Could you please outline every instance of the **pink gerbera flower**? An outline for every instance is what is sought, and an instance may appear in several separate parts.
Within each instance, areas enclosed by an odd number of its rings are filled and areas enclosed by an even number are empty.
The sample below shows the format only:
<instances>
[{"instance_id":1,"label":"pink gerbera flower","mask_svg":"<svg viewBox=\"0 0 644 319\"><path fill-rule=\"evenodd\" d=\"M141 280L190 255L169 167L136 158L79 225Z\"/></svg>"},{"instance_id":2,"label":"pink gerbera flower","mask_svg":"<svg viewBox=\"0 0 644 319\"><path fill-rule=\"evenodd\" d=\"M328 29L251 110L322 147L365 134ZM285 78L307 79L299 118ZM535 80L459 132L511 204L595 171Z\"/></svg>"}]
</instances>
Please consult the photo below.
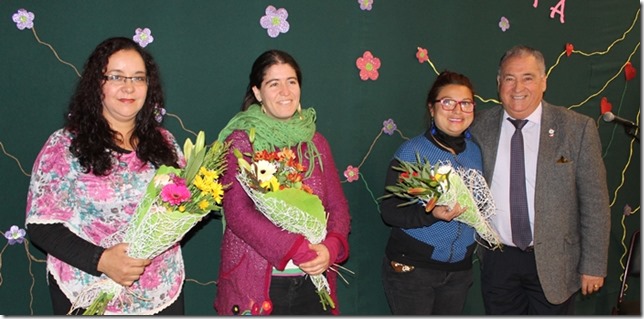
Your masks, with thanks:
<instances>
[{"instance_id":1,"label":"pink gerbera flower","mask_svg":"<svg viewBox=\"0 0 644 319\"><path fill-rule=\"evenodd\" d=\"M164 186L161 191L161 197L163 201L168 203L172 205L178 205L184 202L187 202L190 198L190 193L187 187L184 185L170 183Z\"/></svg>"}]
</instances>

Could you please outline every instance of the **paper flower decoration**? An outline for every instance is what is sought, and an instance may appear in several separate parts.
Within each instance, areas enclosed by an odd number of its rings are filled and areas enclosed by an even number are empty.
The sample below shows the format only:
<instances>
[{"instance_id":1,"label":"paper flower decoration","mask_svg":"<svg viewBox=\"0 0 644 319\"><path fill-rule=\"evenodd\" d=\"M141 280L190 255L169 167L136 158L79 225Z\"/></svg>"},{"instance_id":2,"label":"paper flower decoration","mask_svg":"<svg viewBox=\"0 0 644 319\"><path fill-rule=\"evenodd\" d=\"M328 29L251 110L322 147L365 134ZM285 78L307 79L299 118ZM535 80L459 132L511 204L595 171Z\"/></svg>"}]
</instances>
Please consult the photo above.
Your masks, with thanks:
<instances>
[{"instance_id":1,"label":"paper flower decoration","mask_svg":"<svg viewBox=\"0 0 644 319\"><path fill-rule=\"evenodd\" d=\"M388 119L383 122L383 131L385 134L392 135L397 128L397 127L393 119Z\"/></svg>"},{"instance_id":2,"label":"paper flower decoration","mask_svg":"<svg viewBox=\"0 0 644 319\"><path fill-rule=\"evenodd\" d=\"M372 8L373 2L373 0L360 0L356 1L360 4L360 9L364 11L364 10L368 10L369 12Z\"/></svg>"},{"instance_id":3,"label":"paper flower decoration","mask_svg":"<svg viewBox=\"0 0 644 319\"><path fill-rule=\"evenodd\" d=\"M574 49L574 48L573 44L569 43L567 43L566 46L566 55L569 57L572 53Z\"/></svg>"},{"instance_id":4,"label":"paper flower decoration","mask_svg":"<svg viewBox=\"0 0 644 319\"><path fill-rule=\"evenodd\" d=\"M419 47L417 49L416 58L418 59L419 63L423 63L429 60L428 55L427 49Z\"/></svg>"},{"instance_id":5,"label":"paper flower decoration","mask_svg":"<svg viewBox=\"0 0 644 319\"><path fill-rule=\"evenodd\" d=\"M22 229L15 225L12 225L9 231L5 232L4 236L9 241L7 242L11 245L17 244L15 243L21 244L24 242L24 238L26 234L26 230Z\"/></svg>"},{"instance_id":6,"label":"paper flower decoration","mask_svg":"<svg viewBox=\"0 0 644 319\"><path fill-rule=\"evenodd\" d=\"M510 28L510 24L508 19L507 18L503 16L500 20L498 26L499 24L500 29L504 32L508 29Z\"/></svg>"},{"instance_id":7,"label":"paper flower decoration","mask_svg":"<svg viewBox=\"0 0 644 319\"><path fill-rule=\"evenodd\" d=\"M290 26L286 19L288 18L288 14L287 10L283 8L277 9L274 6L270 5L265 10L266 15L262 16L260 20L260 24L263 28L267 30L268 35L273 38L277 37L281 33L285 33L289 31Z\"/></svg>"},{"instance_id":8,"label":"paper flower decoration","mask_svg":"<svg viewBox=\"0 0 644 319\"><path fill-rule=\"evenodd\" d=\"M362 57L359 57L356 61L356 65L360 71L359 75L362 80L366 80L370 79L376 81L379 76L378 70L381 66L380 59L376 57L374 57L370 51L365 51Z\"/></svg>"},{"instance_id":9,"label":"paper flower decoration","mask_svg":"<svg viewBox=\"0 0 644 319\"><path fill-rule=\"evenodd\" d=\"M624 68L625 75L626 81L629 81L636 77L636 69L632 66L631 62L627 62Z\"/></svg>"},{"instance_id":10,"label":"paper flower decoration","mask_svg":"<svg viewBox=\"0 0 644 319\"><path fill-rule=\"evenodd\" d=\"M142 28L137 28L135 31L135 35L133 36L133 40L139 44L143 48L147 46L148 44L153 42L154 38L151 34L151 30L148 28L140 29Z\"/></svg>"},{"instance_id":11,"label":"paper flower decoration","mask_svg":"<svg viewBox=\"0 0 644 319\"><path fill-rule=\"evenodd\" d=\"M33 21L35 17L35 16L32 12L28 12L28 11L24 9L20 9L14 14L13 14L12 18L16 25L19 30L24 30L25 28L30 29L34 26Z\"/></svg>"},{"instance_id":12,"label":"paper flower decoration","mask_svg":"<svg viewBox=\"0 0 644 319\"><path fill-rule=\"evenodd\" d=\"M354 167L351 165L349 165L344 172L344 176L346 177L348 182L352 182L358 180L359 178L359 169L358 167Z\"/></svg>"},{"instance_id":13,"label":"paper flower decoration","mask_svg":"<svg viewBox=\"0 0 644 319\"><path fill-rule=\"evenodd\" d=\"M600 106L600 111L602 115L605 113L613 111L612 110L612 105L605 96L601 99Z\"/></svg>"},{"instance_id":14,"label":"paper flower decoration","mask_svg":"<svg viewBox=\"0 0 644 319\"><path fill-rule=\"evenodd\" d=\"M161 107L159 107L157 106L159 105L155 106L154 112L155 120L159 123L163 122L163 118L166 113L166 112L165 108Z\"/></svg>"},{"instance_id":15,"label":"paper flower decoration","mask_svg":"<svg viewBox=\"0 0 644 319\"><path fill-rule=\"evenodd\" d=\"M630 216L632 213L632 207L631 209L630 205L627 204L624 206L623 213L625 216Z\"/></svg>"}]
</instances>

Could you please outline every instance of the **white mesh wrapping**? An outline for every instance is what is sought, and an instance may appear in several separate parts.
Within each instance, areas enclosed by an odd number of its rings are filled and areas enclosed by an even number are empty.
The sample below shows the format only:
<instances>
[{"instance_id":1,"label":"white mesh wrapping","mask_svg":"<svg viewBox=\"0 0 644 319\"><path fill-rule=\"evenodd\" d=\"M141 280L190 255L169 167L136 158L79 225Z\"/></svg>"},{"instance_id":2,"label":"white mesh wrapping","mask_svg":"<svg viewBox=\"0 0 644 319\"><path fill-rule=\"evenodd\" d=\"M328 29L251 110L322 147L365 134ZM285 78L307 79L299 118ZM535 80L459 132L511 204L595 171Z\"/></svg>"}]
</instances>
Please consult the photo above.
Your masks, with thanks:
<instances>
[{"instance_id":1,"label":"white mesh wrapping","mask_svg":"<svg viewBox=\"0 0 644 319\"><path fill-rule=\"evenodd\" d=\"M242 171L236 176L242 187L255 204L257 209L274 224L279 227L290 232L304 235L312 244L317 244L323 241L326 236L326 225L319 220L298 208L290 205L278 199L267 197L261 192L252 189L248 186L250 183L245 171ZM319 275L311 275L311 279L318 291L325 290L330 294L330 290L328 282L325 276L321 274Z\"/></svg>"}]
</instances>

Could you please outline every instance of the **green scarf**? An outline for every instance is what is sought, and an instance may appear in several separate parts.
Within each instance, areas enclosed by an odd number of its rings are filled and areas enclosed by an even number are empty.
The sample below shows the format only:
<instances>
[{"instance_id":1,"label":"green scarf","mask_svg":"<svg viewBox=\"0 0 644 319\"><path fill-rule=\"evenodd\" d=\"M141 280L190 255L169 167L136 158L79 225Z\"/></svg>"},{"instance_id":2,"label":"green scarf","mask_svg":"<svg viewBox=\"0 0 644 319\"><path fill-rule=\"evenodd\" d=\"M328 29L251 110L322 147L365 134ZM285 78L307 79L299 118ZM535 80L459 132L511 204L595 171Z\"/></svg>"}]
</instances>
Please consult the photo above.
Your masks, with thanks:
<instances>
[{"instance_id":1,"label":"green scarf","mask_svg":"<svg viewBox=\"0 0 644 319\"><path fill-rule=\"evenodd\" d=\"M259 105L253 104L245 111L237 113L219 133L218 140L223 142L234 130L243 130L250 135L250 130L254 128L255 134L252 143L253 151L259 151L263 150L272 151L278 148L297 146L297 155L301 164L303 158L302 149L302 144L306 143L308 147L306 156L309 160L310 164L304 177L308 177L312 174L316 159L322 171L323 167L317 147L311 142L316 130L316 111L312 108L302 109L301 118L299 113L294 114L291 118L285 121L275 119L268 116L262 111Z\"/></svg>"}]
</instances>

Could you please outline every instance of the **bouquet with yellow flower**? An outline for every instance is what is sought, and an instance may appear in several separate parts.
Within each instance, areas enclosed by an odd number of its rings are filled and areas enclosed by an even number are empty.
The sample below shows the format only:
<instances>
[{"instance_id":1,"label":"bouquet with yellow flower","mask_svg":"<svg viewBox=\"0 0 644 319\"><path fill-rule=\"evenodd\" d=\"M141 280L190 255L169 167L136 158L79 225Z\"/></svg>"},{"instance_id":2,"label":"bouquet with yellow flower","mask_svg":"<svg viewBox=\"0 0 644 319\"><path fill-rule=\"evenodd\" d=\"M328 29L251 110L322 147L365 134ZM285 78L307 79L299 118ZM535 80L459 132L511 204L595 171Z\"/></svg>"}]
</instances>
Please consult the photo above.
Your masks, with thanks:
<instances>
[{"instance_id":1,"label":"bouquet with yellow flower","mask_svg":"<svg viewBox=\"0 0 644 319\"><path fill-rule=\"evenodd\" d=\"M182 169L162 165L157 170L134 214L121 241L129 243L128 256L135 258L150 259L160 254L181 240L188 231L210 212L220 210L225 188L218 180L226 168L225 156L229 145L216 140L210 147L205 147L205 134L200 130L194 145L190 139L186 140L183 150L187 165ZM74 308L87 307L83 315L102 315L110 302L115 298L121 302L127 299L120 296L127 293L127 289L111 280L99 281L100 285L91 286L76 300Z\"/></svg>"},{"instance_id":2,"label":"bouquet with yellow flower","mask_svg":"<svg viewBox=\"0 0 644 319\"><path fill-rule=\"evenodd\" d=\"M264 150L246 155L253 159L250 164L239 150L233 150L238 162L240 171L236 177L259 211L278 227L290 232L304 235L311 243L316 244L322 242L326 236L327 214L318 196L312 193L312 189L302 182L302 173L306 170L299 162L294 152L287 148L271 152ZM329 285L325 276L321 274L310 276L317 290L322 306L326 310L327 306L335 309L335 304L331 298Z\"/></svg>"},{"instance_id":3,"label":"bouquet with yellow flower","mask_svg":"<svg viewBox=\"0 0 644 319\"><path fill-rule=\"evenodd\" d=\"M401 166L391 167L400 172L398 181L396 185L389 185L385 188L391 193L381 197L381 199L395 196L409 200L398 206L404 206L414 204L421 204L425 206L425 212L429 213L436 205L445 205L452 209L456 203L467 209L454 219L473 227L481 238L487 243L487 247L494 249L501 247L499 236L487 221L495 212L495 207L492 196L483 176L474 169L455 168L448 164L438 162L433 165L426 160L421 161L420 157L417 153L415 162L407 162L399 160Z\"/></svg>"}]
</instances>

